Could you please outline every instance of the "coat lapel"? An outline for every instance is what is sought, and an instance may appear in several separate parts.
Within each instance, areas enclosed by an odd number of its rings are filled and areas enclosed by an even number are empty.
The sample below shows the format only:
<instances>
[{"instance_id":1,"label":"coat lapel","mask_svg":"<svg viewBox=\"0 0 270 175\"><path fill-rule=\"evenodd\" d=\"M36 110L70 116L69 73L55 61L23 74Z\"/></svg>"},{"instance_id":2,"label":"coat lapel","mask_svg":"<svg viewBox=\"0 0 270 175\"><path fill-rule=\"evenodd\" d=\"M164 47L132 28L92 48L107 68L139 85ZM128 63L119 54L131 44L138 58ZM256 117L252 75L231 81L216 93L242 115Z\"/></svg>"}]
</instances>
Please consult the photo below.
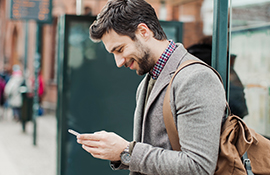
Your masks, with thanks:
<instances>
[{"instance_id":1,"label":"coat lapel","mask_svg":"<svg viewBox=\"0 0 270 175\"><path fill-rule=\"evenodd\" d=\"M147 88L148 82L150 78L150 76L151 75L147 74L142 81L138 88L138 90L136 98L137 98L136 100L137 104L135 113L134 114L134 127L133 138L134 140L139 142L141 141L142 129L142 124L144 111L145 99Z\"/></svg>"},{"instance_id":2,"label":"coat lapel","mask_svg":"<svg viewBox=\"0 0 270 175\"><path fill-rule=\"evenodd\" d=\"M144 130L145 122L149 112L149 110L151 106L163 89L166 88L169 83L170 80L176 70L182 61L184 56L187 54L187 50L185 49L184 48L182 44L177 44L178 47L176 49L173 53L164 67L155 84L150 95L145 109L143 113L142 130L142 135L144 135ZM147 82L146 84L146 90L147 88ZM164 99L159 99L162 100ZM142 108L143 110L143 105Z\"/></svg>"}]
</instances>

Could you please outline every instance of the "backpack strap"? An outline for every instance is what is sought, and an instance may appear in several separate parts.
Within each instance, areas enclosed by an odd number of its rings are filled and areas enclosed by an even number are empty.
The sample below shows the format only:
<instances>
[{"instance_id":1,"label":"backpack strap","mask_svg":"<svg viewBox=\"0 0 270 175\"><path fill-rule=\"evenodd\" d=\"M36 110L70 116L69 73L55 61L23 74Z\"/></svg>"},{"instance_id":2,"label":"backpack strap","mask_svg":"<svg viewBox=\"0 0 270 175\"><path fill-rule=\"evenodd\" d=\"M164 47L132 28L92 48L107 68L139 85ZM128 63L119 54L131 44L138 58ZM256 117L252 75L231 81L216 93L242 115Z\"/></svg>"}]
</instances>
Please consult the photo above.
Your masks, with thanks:
<instances>
[{"instance_id":1,"label":"backpack strap","mask_svg":"<svg viewBox=\"0 0 270 175\"><path fill-rule=\"evenodd\" d=\"M180 151L181 151L181 146L180 146L178 133L171 110L170 103L170 93L171 85L175 77L179 72L179 71L188 66L194 64L201 64L206 66L210 68L216 73L220 80L223 85L223 83L222 78L216 70L207 64L201 61L191 60L187 60L181 64L175 72L173 76L170 81L169 85L168 85L164 99L163 106L163 116L165 125L170 142L173 149L173 150ZM226 101L226 105L229 110L229 106L227 102Z\"/></svg>"},{"instance_id":2,"label":"backpack strap","mask_svg":"<svg viewBox=\"0 0 270 175\"><path fill-rule=\"evenodd\" d=\"M181 145L180 145L178 133L171 110L170 103L170 91L172 82L175 77L179 72L179 71L188 66L194 64L201 64L206 66L213 70L216 73L220 80L222 84L224 84L220 75L214 68L203 62L194 60L188 60L178 66L178 68L171 79L166 91L163 104L163 116L165 125L170 142L173 149L173 150L180 151L181 151ZM251 166L250 161L248 158L247 153L246 151L242 158L244 166L246 170L248 175L254 175L251 169ZM228 103L226 100L226 106L228 110L228 115L231 115L231 111Z\"/></svg>"}]
</instances>

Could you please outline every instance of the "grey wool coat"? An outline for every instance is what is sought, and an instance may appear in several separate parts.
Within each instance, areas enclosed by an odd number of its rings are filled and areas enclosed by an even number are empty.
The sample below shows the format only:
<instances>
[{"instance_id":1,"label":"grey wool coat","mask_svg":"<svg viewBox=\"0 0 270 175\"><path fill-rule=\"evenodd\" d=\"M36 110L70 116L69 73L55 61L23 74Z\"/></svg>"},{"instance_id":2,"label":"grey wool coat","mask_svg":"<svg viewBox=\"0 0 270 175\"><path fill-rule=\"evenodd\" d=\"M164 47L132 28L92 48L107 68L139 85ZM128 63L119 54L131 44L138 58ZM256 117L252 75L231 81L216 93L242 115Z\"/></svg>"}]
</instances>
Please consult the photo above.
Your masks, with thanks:
<instances>
[{"instance_id":1,"label":"grey wool coat","mask_svg":"<svg viewBox=\"0 0 270 175\"><path fill-rule=\"evenodd\" d=\"M137 104L134 116L134 138L137 142L133 151L129 167L120 166L119 168L128 168L131 175L145 174L150 175L205 175L214 174L218 157L220 133L221 125L225 110L226 105L225 92L222 84L215 73L209 68L203 65L197 64L188 66L178 73L173 82L170 97L170 103L172 111L177 127L182 151L173 151L170 144L163 119L163 102L166 90L170 80L179 65L186 60L198 60L197 58L188 53L181 43L176 45L178 46L169 59L158 78L152 90L145 108L144 107L145 96L150 75L146 75L138 87L136 97Z\"/></svg>"}]
</instances>

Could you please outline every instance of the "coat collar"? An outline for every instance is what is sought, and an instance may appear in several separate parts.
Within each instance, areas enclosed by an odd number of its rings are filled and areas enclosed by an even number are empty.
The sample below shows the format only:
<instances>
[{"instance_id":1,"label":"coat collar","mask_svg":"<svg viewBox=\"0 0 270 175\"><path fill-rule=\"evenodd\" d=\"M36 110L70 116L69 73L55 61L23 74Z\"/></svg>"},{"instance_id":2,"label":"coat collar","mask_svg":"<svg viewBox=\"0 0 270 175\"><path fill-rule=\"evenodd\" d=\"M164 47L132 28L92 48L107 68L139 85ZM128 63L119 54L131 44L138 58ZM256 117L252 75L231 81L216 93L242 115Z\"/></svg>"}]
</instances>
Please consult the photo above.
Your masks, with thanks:
<instances>
[{"instance_id":1,"label":"coat collar","mask_svg":"<svg viewBox=\"0 0 270 175\"><path fill-rule=\"evenodd\" d=\"M149 97L145 112L147 115L149 108L154 101L162 90L168 85L171 78L174 73L178 67L181 63L184 57L187 53L187 51L183 46L182 44L178 43L177 42L177 47L173 53L164 67L155 84ZM147 81L146 83L148 83Z\"/></svg>"},{"instance_id":2,"label":"coat collar","mask_svg":"<svg viewBox=\"0 0 270 175\"><path fill-rule=\"evenodd\" d=\"M138 88L137 101L137 105L136 110L134 116L134 129L133 138L137 141L144 141L140 139L142 139L144 134L144 128L147 115L150 107L164 88L168 85L171 78L178 67L184 59L183 59L186 54L187 54L187 50L184 48L182 44L178 43L177 42L177 47L167 62L157 80L155 84L149 97L147 105L145 106L145 99L148 83L150 76L149 72L144 78L140 84Z\"/></svg>"}]
</instances>

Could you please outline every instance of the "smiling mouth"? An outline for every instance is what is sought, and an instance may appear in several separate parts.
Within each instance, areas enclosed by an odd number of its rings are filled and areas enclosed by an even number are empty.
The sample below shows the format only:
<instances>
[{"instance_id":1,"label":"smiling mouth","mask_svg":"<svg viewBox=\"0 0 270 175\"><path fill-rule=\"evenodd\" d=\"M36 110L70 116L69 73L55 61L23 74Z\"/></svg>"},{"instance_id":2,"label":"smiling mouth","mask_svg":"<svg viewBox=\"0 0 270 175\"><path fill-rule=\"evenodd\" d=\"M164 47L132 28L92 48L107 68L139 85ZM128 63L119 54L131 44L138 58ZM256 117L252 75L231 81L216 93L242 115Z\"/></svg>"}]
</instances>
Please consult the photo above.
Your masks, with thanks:
<instances>
[{"instance_id":1,"label":"smiling mouth","mask_svg":"<svg viewBox=\"0 0 270 175\"><path fill-rule=\"evenodd\" d=\"M132 65L134 64L134 60L133 59L128 62L130 63L125 64L125 67L129 67L131 70Z\"/></svg>"}]
</instances>

